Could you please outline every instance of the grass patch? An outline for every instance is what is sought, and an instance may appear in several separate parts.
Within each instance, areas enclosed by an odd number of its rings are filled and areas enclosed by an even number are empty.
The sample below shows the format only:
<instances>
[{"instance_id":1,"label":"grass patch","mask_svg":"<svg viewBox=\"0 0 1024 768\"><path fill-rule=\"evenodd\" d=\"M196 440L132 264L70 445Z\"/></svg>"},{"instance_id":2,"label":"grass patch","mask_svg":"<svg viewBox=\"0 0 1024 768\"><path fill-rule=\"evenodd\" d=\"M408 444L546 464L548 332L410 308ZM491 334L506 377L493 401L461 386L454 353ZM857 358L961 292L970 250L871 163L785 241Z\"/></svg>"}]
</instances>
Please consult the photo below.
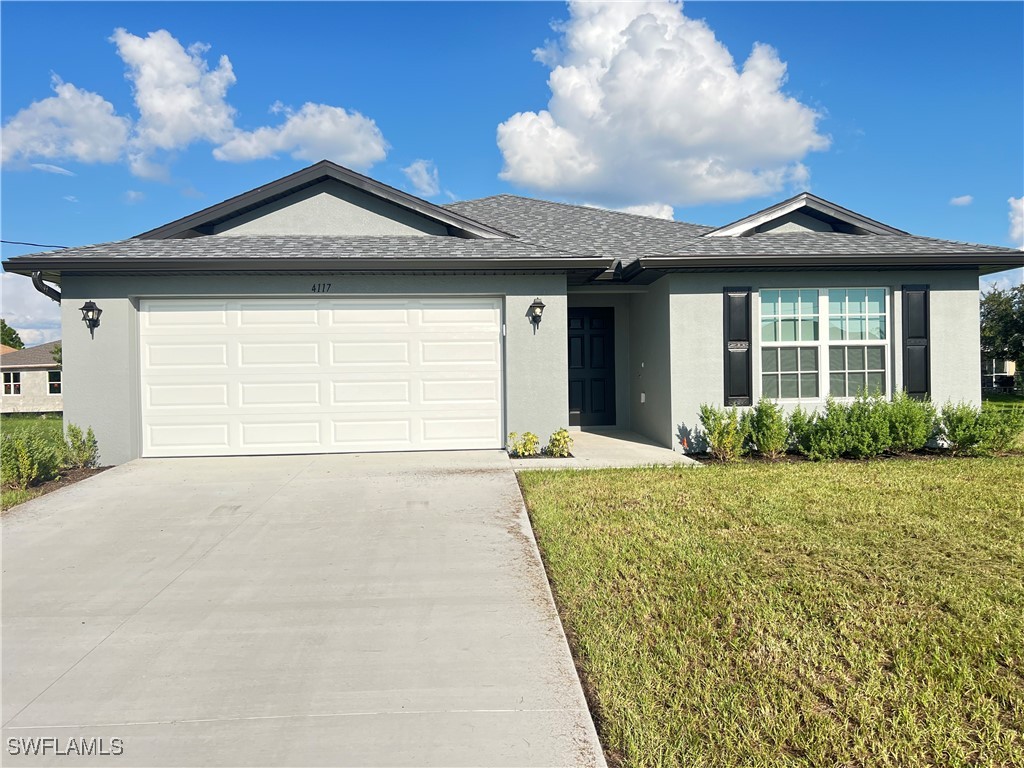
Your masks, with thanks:
<instances>
[{"instance_id":1,"label":"grass patch","mask_svg":"<svg viewBox=\"0 0 1024 768\"><path fill-rule=\"evenodd\" d=\"M63 429L63 421L61 413L43 415L29 414L3 414L0 418L0 431L7 432L35 432L42 435L52 435L61 434Z\"/></svg>"},{"instance_id":2,"label":"grass patch","mask_svg":"<svg viewBox=\"0 0 1024 768\"><path fill-rule=\"evenodd\" d=\"M991 404L991 406L1000 409L1010 410L1017 406L1024 406L1024 395L1001 393L983 394L983 402Z\"/></svg>"},{"instance_id":3,"label":"grass patch","mask_svg":"<svg viewBox=\"0 0 1024 768\"><path fill-rule=\"evenodd\" d=\"M848 766L1024 765L1024 457L999 459L724 465L701 468L521 473L520 478L536 533L609 755L629 766L839 765Z\"/></svg>"}]
</instances>

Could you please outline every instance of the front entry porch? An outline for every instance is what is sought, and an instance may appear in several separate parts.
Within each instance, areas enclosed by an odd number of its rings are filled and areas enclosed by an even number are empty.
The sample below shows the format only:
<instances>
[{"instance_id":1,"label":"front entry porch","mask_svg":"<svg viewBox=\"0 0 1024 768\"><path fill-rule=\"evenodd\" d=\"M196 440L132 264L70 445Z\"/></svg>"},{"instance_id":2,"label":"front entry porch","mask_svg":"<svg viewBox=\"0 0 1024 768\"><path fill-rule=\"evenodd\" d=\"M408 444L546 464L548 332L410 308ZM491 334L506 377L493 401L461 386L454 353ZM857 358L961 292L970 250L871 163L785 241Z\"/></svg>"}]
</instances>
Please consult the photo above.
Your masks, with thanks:
<instances>
[{"instance_id":1,"label":"front entry porch","mask_svg":"<svg viewBox=\"0 0 1024 768\"><path fill-rule=\"evenodd\" d=\"M604 428L591 427L584 430L570 430L573 440L572 457L564 459L510 459L514 470L526 470L627 468L646 466L700 466L698 462L682 454L661 446L652 440L627 429L614 427Z\"/></svg>"}]
</instances>

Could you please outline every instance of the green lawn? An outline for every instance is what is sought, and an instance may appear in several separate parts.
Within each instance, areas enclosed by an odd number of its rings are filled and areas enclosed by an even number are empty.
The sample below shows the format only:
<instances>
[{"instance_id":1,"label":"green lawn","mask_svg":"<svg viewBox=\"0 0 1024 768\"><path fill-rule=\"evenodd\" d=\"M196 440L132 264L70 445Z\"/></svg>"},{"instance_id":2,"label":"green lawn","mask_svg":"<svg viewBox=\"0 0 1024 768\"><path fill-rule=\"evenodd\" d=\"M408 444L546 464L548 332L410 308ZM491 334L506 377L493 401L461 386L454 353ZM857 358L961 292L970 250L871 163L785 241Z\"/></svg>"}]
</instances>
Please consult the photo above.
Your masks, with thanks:
<instances>
[{"instance_id":1,"label":"green lawn","mask_svg":"<svg viewBox=\"0 0 1024 768\"><path fill-rule=\"evenodd\" d=\"M994 394L983 394L983 401L991 404L1001 409L1011 409L1017 406L1024 406L1024 396L1013 394Z\"/></svg>"},{"instance_id":2,"label":"green lawn","mask_svg":"<svg viewBox=\"0 0 1024 768\"><path fill-rule=\"evenodd\" d=\"M1024 457L988 459L890 460L867 462L720 465L701 468L522 473L520 477L538 539L609 755L628 766L893 766L1024 765Z\"/></svg>"}]
</instances>

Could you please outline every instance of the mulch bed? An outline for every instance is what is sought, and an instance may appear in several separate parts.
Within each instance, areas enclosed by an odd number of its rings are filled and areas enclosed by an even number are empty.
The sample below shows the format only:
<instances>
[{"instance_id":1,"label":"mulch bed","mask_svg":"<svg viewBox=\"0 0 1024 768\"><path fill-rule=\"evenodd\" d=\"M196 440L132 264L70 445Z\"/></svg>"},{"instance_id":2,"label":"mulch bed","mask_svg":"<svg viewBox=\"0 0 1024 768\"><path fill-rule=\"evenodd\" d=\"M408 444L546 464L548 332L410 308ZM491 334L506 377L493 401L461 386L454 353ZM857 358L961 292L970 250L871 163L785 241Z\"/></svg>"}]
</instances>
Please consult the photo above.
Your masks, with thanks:
<instances>
[{"instance_id":1,"label":"mulch bed","mask_svg":"<svg viewBox=\"0 0 1024 768\"><path fill-rule=\"evenodd\" d=\"M93 476L106 470L112 468L108 467L83 468L68 470L57 478L47 481L35 486L31 486L30 489L37 493L36 497L58 490Z\"/></svg>"}]
</instances>

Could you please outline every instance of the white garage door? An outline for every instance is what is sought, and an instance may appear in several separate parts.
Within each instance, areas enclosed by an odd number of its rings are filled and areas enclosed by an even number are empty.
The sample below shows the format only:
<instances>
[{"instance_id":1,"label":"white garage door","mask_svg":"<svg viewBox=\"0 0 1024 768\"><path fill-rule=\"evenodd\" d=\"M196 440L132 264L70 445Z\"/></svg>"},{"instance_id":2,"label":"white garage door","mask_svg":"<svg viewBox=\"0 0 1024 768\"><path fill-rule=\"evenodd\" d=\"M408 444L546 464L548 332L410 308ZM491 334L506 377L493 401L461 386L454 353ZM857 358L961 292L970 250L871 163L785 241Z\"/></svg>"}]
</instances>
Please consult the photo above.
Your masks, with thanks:
<instances>
[{"instance_id":1,"label":"white garage door","mask_svg":"<svg viewBox=\"0 0 1024 768\"><path fill-rule=\"evenodd\" d=\"M327 299L143 300L140 305L141 387L144 456L225 455L500 448L502 441L501 303L496 299L475 298L371 299Z\"/></svg>"}]
</instances>

